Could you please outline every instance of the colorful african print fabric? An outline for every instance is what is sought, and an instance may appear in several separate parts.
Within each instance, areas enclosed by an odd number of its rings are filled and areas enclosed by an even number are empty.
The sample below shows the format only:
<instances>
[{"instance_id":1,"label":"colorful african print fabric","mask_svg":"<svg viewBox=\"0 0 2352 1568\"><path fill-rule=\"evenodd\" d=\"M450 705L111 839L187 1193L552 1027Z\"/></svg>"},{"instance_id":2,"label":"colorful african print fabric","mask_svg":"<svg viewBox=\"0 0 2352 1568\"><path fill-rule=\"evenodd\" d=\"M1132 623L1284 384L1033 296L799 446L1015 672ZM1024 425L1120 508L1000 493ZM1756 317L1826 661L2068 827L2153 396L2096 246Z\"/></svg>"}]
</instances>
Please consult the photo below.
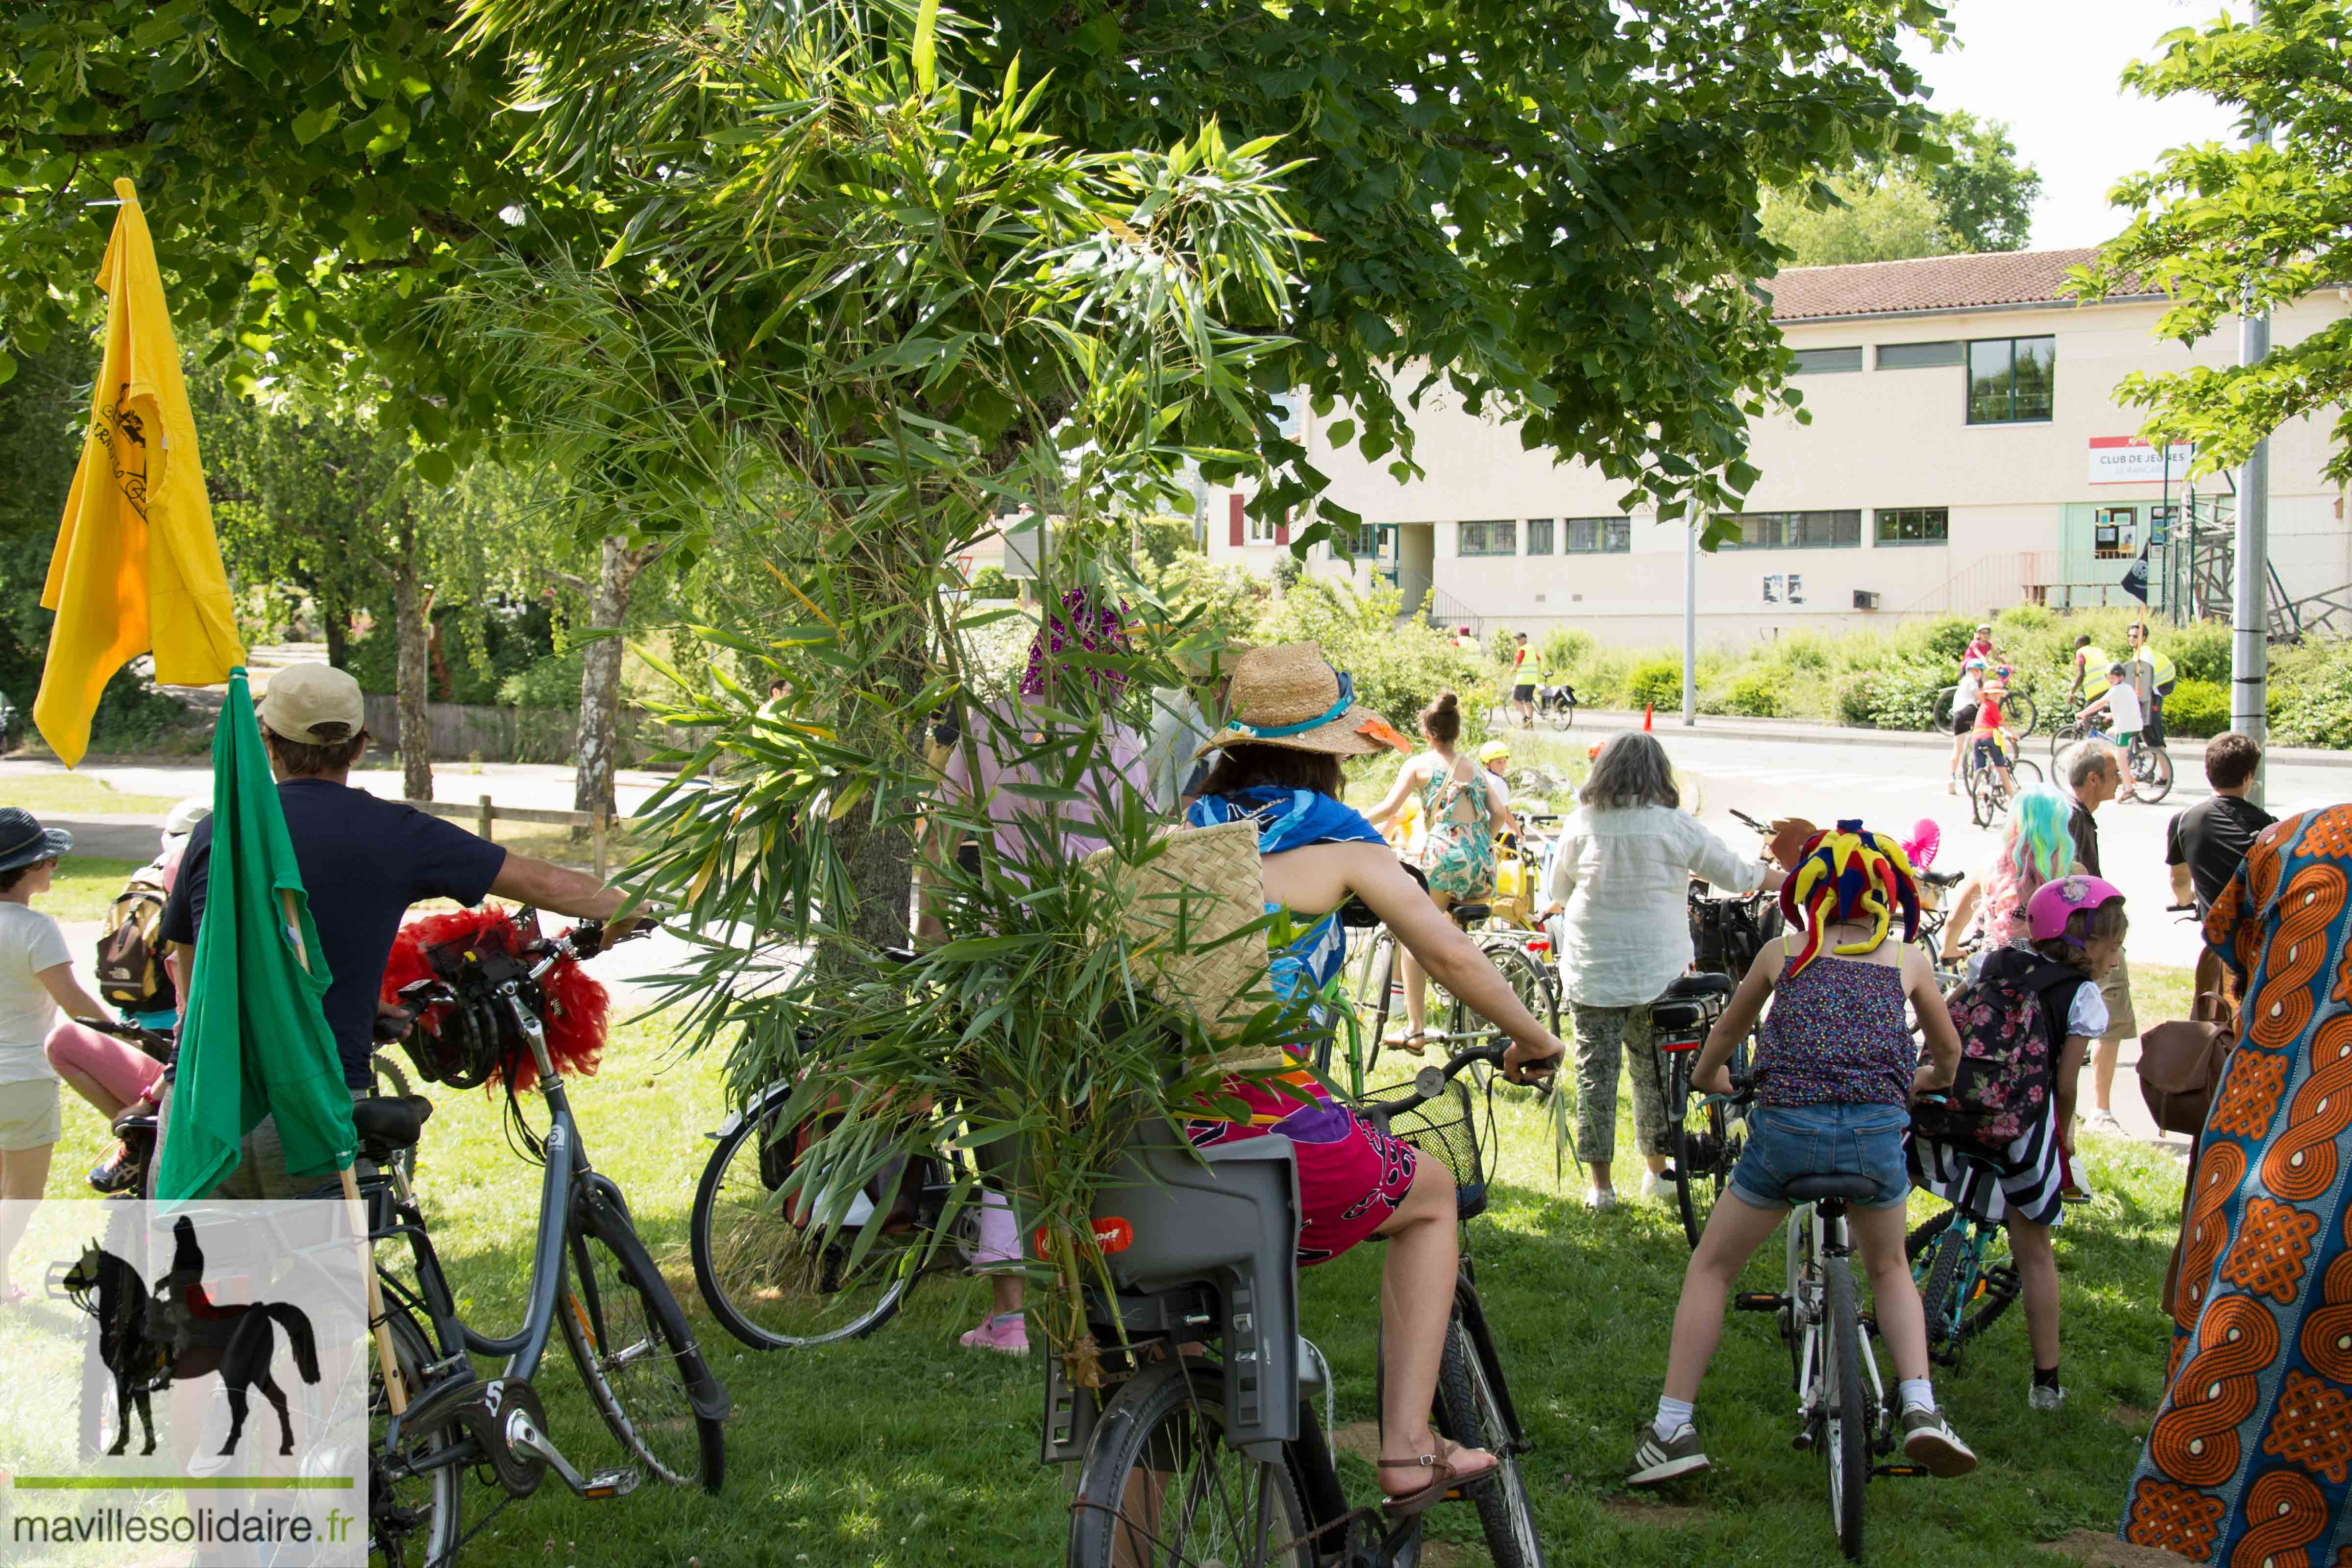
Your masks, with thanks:
<instances>
[{"instance_id":1,"label":"colorful african print fabric","mask_svg":"<svg viewBox=\"0 0 2352 1568\"><path fill-rule=\"evenodd\" d=\"M2217 1086L2189 1197L2168 1388L2128 1493L2119 1532L2124 1540L2218 1563L2327 1566L2352 1562L2352 1517L2344 1505L2352 1477L2352 921L2347 893L2352 872L2352 805L2335 805L2265 828L2206 921L2205 937L2242 985L2243 1034Z\"/></svg>"}]
</instances>

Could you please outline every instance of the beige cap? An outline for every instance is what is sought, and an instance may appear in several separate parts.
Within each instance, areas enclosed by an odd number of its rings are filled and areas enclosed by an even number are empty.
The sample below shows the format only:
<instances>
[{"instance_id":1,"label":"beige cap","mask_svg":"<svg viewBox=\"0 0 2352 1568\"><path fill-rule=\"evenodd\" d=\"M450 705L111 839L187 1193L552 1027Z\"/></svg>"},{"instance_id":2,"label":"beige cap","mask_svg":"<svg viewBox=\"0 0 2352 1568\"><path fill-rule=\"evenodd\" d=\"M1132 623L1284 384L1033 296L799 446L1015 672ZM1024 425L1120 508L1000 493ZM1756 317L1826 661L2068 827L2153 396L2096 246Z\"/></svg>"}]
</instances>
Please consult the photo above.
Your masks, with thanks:
<instances>
[{"instance_id":1,"label":"beige cap","mask_svg":"<svg viewBox=\"0 0 2352 1568\"><path fill-rule=\"evenodd\" d=\"M259 704L259 719L271 732L287 741L308 744L331 744L351 740L365 727L364 699L358 682L348 673L322 663L305 663L286 667L273 674Z\"/></svg>"}]
</instances>

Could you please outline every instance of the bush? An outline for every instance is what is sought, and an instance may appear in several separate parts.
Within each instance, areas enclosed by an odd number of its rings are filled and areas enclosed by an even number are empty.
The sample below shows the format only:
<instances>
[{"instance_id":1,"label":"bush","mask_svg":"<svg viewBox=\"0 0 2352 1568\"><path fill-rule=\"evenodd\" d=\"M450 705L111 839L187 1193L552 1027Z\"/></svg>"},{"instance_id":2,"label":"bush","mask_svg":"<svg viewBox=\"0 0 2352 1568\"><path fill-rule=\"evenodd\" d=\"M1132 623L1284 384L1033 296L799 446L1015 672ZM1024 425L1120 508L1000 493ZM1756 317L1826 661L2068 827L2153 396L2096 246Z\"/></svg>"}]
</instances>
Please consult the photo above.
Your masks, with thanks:
<instances>
[{"instance_id":1,"label":"bush","mask_svg":"<svg viewBox=\"0 0 2352 1568\"><path fill-rule=\"evenodd\" d=\"M970 596L976 600L1016 600L1019 596L1018 585L996 564L982 567L975 575L970 588Z\"/></svg>"},{"instance_id":2,"label":"bush","mask_svg":"<svg viewBox=\"0 0 2352 1568\"><path fill-rule=\"evenodd\" d=\"M1721 692L1720 702L1724 711L1748 717L1777 717L1782 712L1781 697L1787 687L1786 672L1770 667L1748 670L1733 678Z\"/></svg>"},{"instance_id":3,"label":"bush","mask_svg":"<svg viewBox=\"0 0 2352 1568\"><path fill-rule=\"evenodd\" d=\"M2226 687L2232 674L2232 637L2227 626L2204 621L2176 630L2158 630L2157 639L2160 649L2173 658L2182 685L2193 680Z\"/></svg>"},{"instance_id":4,"label":"bush","mask_svg":"<svg viewBox=\"0 0 2352 1568\"><path fill-rule=\"evenodd\" d=\"M1830 668L1833 659L1832 643L1818 632L1808 628L1798 628L1789 632L1771 645L1771 658L1791 670L1820 671Z\"/></svg>"},{"instance_id":5,"label":"bush","mask_svg":"<svg viewBox=\"0 0 2352 1568\"><path fill-rule=\"evenodd\" d=\"M2193 739L2208 739L2230 728L2230 708L2225 688L2210 680L2182 677L2164 703L2164 723L2169 735Z\"/></svg>"},{"instance_id":6,"label":"bush","mask_svg":"<svg viewBox=\"0 0 2352 1568\"><path fill-rule=\"evenodd\" d=\"M1268 607L1255 636L1260 644L1314 641L1336 668L1351 672L1357 698L1409 736L1418 738L1420 712L1446 687L1458 692L1464 715L1463 744L1470 747L1485 738L1496 697L1496 670L1481 653L1455 647L1448 632L1431 626L1423 614L1399 624L1400 593L1384 585L1361 597L1342 581L1309 577Z\"/></svg>"},{"instance_id":7,"label":"bush","mask_svg":"<svg viewBox=\"0 0 2352 1568\"><path fill-rule=\"evenodd\" d=\"M1945 686L1951 684L1946 666L1938 661L1914 658L1890 661L1857 674L1840 693L1841 713L1847 722L1890 730L1926 730L1931 728L1937 697Z\"/></svg>"},{"instance_id":8,"label":"bush","mask_svg":"<svg viewBox=\"0 0 2352 1568\"><path fill-rule=\"evenodd\" d=\"M1635 664L1627 679L1627 696L1631 708L1680 707L1683 684L1682 661L1674 658L1650 657Z\"/></svg>"},{"instance_id":9,"label":"bush","mask_svg":"<svg viewBox=\"0 0 2352 1568\"><path fill-rule=\"evenodd\" d=\"M1555 628L1541 635L1540 645L1549 679L1554 683L1578 683L1586 666L1591 662L1596 647L1595 640L1590 633L1566 628Z\"/></svg>"},{"instance_id":10,"label":"bush","mask_svg":"<svg viewBox=\"0 0 2352 1568\"><path fill-rule=\"evenodd\" d=\"M1976 623L1961 617L1947 616L1928 623L1917 630L1915 636L1923 651L1938 658L1956 668L1971 639Z\"/></svg>"},{"instance_id":11,"label":"bush","mask_svg":"<svg viewBox=\"0 0 2352 1568\"><path fill-rule=\"evenodd\" d=\"M2280 745L2352 749L2352 643L2306 646L2282 661L2274 656L2270 710L2272 741ZM2289 667L2284 671L2274 668L2280 661Z\"/></svg>"}]
</instances>

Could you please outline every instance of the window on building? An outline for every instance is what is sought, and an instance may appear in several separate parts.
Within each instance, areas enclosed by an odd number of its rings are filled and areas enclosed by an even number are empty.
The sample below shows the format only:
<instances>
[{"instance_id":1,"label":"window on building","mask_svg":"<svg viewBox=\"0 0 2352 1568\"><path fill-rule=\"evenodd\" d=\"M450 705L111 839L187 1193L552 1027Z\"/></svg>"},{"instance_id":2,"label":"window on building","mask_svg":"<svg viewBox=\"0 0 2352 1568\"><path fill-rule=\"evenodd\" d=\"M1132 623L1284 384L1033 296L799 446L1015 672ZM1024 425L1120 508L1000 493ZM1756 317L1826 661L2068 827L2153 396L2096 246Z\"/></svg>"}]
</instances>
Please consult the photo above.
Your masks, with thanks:
<instances>
[{"instance_id":1,"label":"window on building","mask_svg":"<svg viewBox=\"0 0 2352 1568\"><path fill-rule=\"evenodd\" d=\"M1567 520L1566 553L1622 553L1630 552L1631 519L1624 517L1591 517Z\"/></svg>"},{"instance_id":2,"label":"window on building","mask_svg":"<svg viewBox=\"0 0 2352 1568\"><path fill-rule=\"evenodd\" d=\"M2094 511L2094 556L2098 559L2129 559L2137 557L2139 548L2137 519L2137 509L2133 507L2104 507Z\"/></svg>"},{"instance_id":3,"label":"window on building","mask_svg":"<svg viewBox=\"0 0 2352 1568\"><path fill-rule=\"evenodd\" d=\"M2053 416L2054 397L2054 337L2039 337L1972 341L1968 346L1968 384L1967 423L1973 424L2049 421Z\"/></svg>"},{"instance_id":4,"label":"window on building","mask_svg":"<svg viewBox=\"0 0 2352 1568\"><path fill-rule=\"evenodd\" d=\"M1376 524L1365 523L1357 527L1351 551L1358 559L1376 558L1380 554L1381 542L1381 526Z\"/></svg>"},{"instance_id":5,"label":"window on building","mask_svg":"<svg viewBox=\"0 0 2352 1568\"><path fill-rule=\"evenodd\" d=\"M1253 544L1266 544L1276 542L1277 521L1274 518L1250 515L1247 520L1247 541Z\"/></svg>"},{"instance_id":6,"label":"window on building","mask_svg":"<svg viewBox=\"0 0 2352 1568\"><path fill-rule=\"evenodd\" d=\"M1517 554L1517 524L1516 521L1465 521L1459 524L1459 556L1499 555L1506 556Z\"/></svg>"},{"instance_id":7,"label":"window on building","mask_svg":"<svg viewBox=\"0 0 2352 1568\"><path fill-rule=\"evenodd\" d=\"M1903 509L1878 509L1875 512L1875 542L1880 545L1943 544L1948 542L1948 508L1906 508Z\"/></svg>"},{"instance_id":8,"label":"window on building","mask_svg":"<svg viewBox=\"0 0 2352 1568\"><path fill-rule=\"evenodd\" d=\"M1554 552L1554 521L1548 518L1528 520L1526 554L1531 556L1549 556Z\"/></svg>"},{"instance_id":9,"label":"window on building","mask_svg":"<svg viewBox=\"0 0 2352 1568\"><path fill-rule=\"evenodd\" d=\"M1859 509L1845 510L1741 514L1741 537L1722 548L1765 549L1859 548L1861 542L1861 513Z\"/></svg>"},{"instance_id":10,"label":"window on building","mask_svg":"<svg viewBox=\"0 0 2352 1568\"><path fill-rule=\"evenodd\" d=\"M1938 367L1962 364L1965 359L1964 346L1958 340L1882 344L1876 349L1875 368L1880 371Z\"/></svg>"},{"instance_id":11,"label":"window on building","mask_svg":"<svg viewBox=\"0 0 2352 1568\"><path fill-rule=\"evenodd\" d=\"M1797 350L1793 374L1859 373L1863 370L1863 347L1853 346L1803 349Z\"/></svg>"}]
</instances>

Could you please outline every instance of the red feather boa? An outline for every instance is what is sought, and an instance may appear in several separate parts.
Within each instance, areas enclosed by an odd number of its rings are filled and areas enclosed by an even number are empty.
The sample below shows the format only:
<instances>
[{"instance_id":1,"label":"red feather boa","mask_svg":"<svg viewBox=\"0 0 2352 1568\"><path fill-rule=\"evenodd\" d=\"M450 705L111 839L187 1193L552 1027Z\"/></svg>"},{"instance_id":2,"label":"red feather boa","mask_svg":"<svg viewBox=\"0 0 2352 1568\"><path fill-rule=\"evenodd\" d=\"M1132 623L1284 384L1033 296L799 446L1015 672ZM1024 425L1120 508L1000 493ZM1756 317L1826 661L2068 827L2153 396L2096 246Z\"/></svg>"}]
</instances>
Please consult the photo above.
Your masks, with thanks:
<instances>
[{"instance_id":1,"label":"red feather boa","mask_svg":"<svg viewBox=\"0 0 2352 1568\"><path fill-rule=\"evenodd\" d=\"M539 983L547 1005L543 1020L550 1059L562 1073L594 1074L607 1035L609 999L605 987L567 955ZM508 910L493 906L423 917L404 926L395 938L379 994L387 1003L397 1003L400 988L421 979L436 978L427 951L451 942L515 952L528 939ZM526 1054L517 1061L514 1088L527 1090L537 1079L536 1063ZM438 1033L437 1009L427 1009L415 1026Z\"/></svg>"}]
</instances>

